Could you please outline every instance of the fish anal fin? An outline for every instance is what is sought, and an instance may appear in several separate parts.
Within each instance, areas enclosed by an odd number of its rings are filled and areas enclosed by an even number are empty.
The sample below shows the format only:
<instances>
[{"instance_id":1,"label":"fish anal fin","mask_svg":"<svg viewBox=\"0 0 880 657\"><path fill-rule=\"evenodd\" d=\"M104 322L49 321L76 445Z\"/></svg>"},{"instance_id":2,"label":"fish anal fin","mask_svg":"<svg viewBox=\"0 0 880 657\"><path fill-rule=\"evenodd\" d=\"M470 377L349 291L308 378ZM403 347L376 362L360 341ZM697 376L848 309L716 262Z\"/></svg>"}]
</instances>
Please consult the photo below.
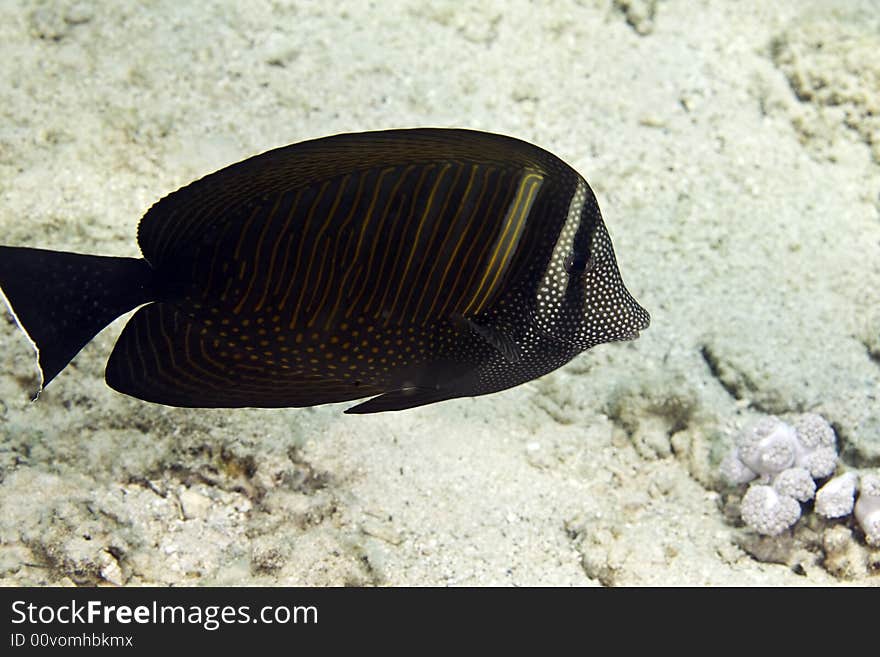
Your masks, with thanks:
<instances>
[{"instance_id":1,"label":"fish anal fin","mask_svg":"<svg viewBox=\"0 0 880 657\"><path fill-rule=\"evenodd\" d=\"M395 411L404 410L450 399L452 396L448 390L438 388L410 387L387 392L345 410L345 414L367 414L388 411Z\"/></svg>"},{"instance_id":2,"label":"fish anal fin","mask_svg":"<svg viewBox=\"0 0 880 657\"><path fill-rule=\"evenodd\" d=\"M108 385L119 392L150 402L179 407L218 408L251 407L268 408L313 406L319 404L351 401L380 393L382 389L374 385L356 385L348 381L310 375L299 370L248 358L251 353L217 340L210 334L202 335L203 327L170 303L158 302L140 308L124 328L108 361L105 376Z\"/></svg>"}]
</instances>

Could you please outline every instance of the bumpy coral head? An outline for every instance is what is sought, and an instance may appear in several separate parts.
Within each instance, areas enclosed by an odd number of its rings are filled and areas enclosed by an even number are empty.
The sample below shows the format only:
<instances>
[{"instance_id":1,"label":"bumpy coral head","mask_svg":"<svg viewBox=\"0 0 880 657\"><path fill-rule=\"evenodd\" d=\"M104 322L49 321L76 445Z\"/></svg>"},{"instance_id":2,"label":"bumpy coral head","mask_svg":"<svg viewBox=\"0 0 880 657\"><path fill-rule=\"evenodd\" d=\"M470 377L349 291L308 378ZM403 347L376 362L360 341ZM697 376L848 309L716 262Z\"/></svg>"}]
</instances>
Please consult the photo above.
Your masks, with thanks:
<instances>
[{"instance_id":1,"label":"bumpy coral head","mask_svg":"<svg viewBox=\"0 0 880 657\"><path fill-rule=\"evenodd\" d=\"M880 474L872 473L861 477L859 498L855 504L854 513L857 521L864 532L866 541L869 545L880 546Z\"/></svg>"},{"instance_id":2,"label":"bumpy coral head","mask_svg":"<svg viewBox=\"0 0 880 657\"><path fill-rule=\"evenodd\" d=\"M757 484L750 487L741 501L741 512L742 518L746 525L763 535L774 536L780 534L797 522L801 514L801 508L799 504L794 498L779 494L772 486Z\"/></svg>"},{"instance_id":3,"label":"bumpy coral head","mask_svg":"<svg viewBox=\"0 0 880 657\"><path fill-rule=\"evenodd\" d=\"M743 463L750 469L759 475L773 476L791 467L795 464L799 446L796 433L794 428L774 417L767 417L758 422L751 431L742 435L738 443L738 452Z\"/></svg>"}]
</instances>

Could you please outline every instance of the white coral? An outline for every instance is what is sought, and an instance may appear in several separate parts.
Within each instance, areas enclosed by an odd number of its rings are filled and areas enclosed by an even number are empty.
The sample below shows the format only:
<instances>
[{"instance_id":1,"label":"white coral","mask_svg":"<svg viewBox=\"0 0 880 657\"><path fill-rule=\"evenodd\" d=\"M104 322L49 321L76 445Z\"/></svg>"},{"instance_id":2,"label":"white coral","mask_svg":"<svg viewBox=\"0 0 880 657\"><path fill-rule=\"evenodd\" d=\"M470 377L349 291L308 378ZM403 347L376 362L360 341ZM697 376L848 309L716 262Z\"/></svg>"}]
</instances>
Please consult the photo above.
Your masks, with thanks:
<instances>
[{"instance_id":1,"label":"white coral","mask_svg":"<svg viewBox=\"0 0 880 657\"><path fill-rule=\"evenodd\" d=\"M855 473L849 472L828 481L816 494L815 511L826 518L839 518L850 514L853 509L856 486L858 478Z\"/></svg>"},{"instance_id":2,"label":"white coral","mask_svg":"<svg viewBox=\"0 0 880 657\"><path fill-rule=\"evenodd\" d=\"M772 486L779 494L793 498L801 502L806 502L814 498L816 490L815 483L809 471L800 467L794 467L782 471L773 481Z\"/></svg>"},{"instance_id":3,"label":"white coral","mask_svg":"<svg viewBox=\"0 0 880 657\"><path fill-rule=\"evenodd\" d=\"M795 417L793 423L799 445L796 461L799 466L807 468L815 479L823 478L831 475L835 470L837 463L836 437L833 428L822 416L815 413L806 413Z\"/></svg>"},{"instance_id":4,"label":"white coral","mask_svg":"<svg viewBox=\"0 0 880 657\"><path fill-rule=\"evenodd\" d=\"M793 497L778 494L770 485L754 484L747 491L741 502L741 512L742 518L746 525L763 535L776 536L795 524L801 515L801 506Z\"/></svg>"},{"instance_id":5,"label":"white coral","mask_svg":"<svg viewBox=\"0 0 880 657\"><path fill-rule=\"evenodd\" d=\"M744 483L749 480L743 466L766 481L772 480L782 472L793 467L806 469L815 480L832 475L837 463L836 439L833 429L825 419L814 413L806 413L795 417L791 425L774 416L764 417L749 430L745 431L737 438L735 451L729 454L722 467L722 474L733 483Z\"/></svg>"},{"instance_id":6,"label":"white coral","mask_svg":"<svg viewBox=\"0 0 880 657\"><path fill-rule=\"evenodd\" d=\"M775 417L771 416L762 419L751 430L741 434L737 442L737 453L743 464L758 475L773 476L794 465L799 446L796 433L793 427L781 421Z\"/></svg>"},{"instance_id":7,"label":"white coral","mask_svg":"<svg viewBox=\"0 0 880 657\"><path fill-rule=\"evenodd\" d=\"M880 474L866 474L861 477L859 497L854 506L854 515L859 525L865 533L866 542L873 546L880 546Z\"/></svg>"},{"instance_id":8,"label":"white coral","mask_svg":"<svg viewBox=\"0 0 880 657\"><path fill-rule=\"evenodd\" d=\"M792 423L800 441L806 448L836 448L836 437L833 429L829 423L820 415L815 413L803 413L793 418Z\"/></svg>"},{"instance_id":9,"label":"white coral","mask_svg":"<svg viewBox=\"0 0 880 657\"><path fill-rule=\"evenodd\" d=\"M837 464L836 438L833 429L825 419L814 413L806 413L794 417L791 425L774 416L764 417L751 428L738 436L735 447L720 464L721 474L733 484L744 484L758 477L758 481L750 487L741 503L741 514L746 525L762 534L777 535L795 523L801 514L799 502L811 501L816 493L815 480L833 474Z\"/></svg>"},{"instance_id":10,"label":"white coral","mask_svg":"<svg viewBox=\"0 0 880 657\"><path fill-rule=\"evenodd\" d=\"M815 512L827 518L841 518L853 512L869 546L880 546L880 472L860 475L852 472L833 478L816 492L815 480L831 476L836 469L838 460L835 431L823 417L814 413L805 413L793 417L791 425L774 416L765 417L737 438L735 447L720 464L720 472L730 482L738 485L753 481L741 502L741 516L746 525L761 534L772 536L778 535L796 523L801 514L800 502L807 502L815 496Z\"/></svg>"},{"instance_id":11,"label":"white coral","mask_svg":"<svg viewBox=\"0 0 880 657\"><path fill-rule=\"evenodd\" d=\"M738 455L737 450L733 450L725 456L720 465L719 469L722 476L731 483L737 485L747 483L755 478L757 474L742 462Z\"/></svg>"}]
</instances>

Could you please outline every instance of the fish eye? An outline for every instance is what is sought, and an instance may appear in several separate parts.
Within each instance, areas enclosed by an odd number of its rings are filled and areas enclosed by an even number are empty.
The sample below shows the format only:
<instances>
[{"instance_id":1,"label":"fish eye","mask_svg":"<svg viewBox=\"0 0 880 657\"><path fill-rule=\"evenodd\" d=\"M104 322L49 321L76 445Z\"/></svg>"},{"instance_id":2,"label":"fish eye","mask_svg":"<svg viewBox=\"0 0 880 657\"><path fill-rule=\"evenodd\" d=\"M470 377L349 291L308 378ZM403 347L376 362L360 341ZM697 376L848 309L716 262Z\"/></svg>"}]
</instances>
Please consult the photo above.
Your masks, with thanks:
<instances>
[{"instance_id":1,"label":"fish eye","mask_svg":"<svg viewBox=\"0 0 880 657\"><path fill-rule=\"evenodd\" d=\"M566 259L564 266L567 273L573 275L583 273L593 268L593 261L589 256L571 253Z\"/></svg>"}]
</instances>

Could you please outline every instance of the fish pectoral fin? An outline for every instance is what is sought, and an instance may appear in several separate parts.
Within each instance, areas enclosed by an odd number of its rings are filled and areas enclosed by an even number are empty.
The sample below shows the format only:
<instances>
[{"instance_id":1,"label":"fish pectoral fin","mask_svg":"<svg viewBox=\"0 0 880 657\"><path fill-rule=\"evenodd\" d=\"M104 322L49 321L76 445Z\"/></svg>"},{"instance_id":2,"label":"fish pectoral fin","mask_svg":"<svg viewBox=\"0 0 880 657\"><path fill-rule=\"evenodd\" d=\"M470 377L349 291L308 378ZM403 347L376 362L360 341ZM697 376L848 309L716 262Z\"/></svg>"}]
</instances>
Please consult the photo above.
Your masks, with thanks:
<instances>
[{"instance_id":1,"label":"fish pectoral fin","mask_svg":"<svg viewBox=\"0 0 880 657\"><path fill-rule=\"evenodd\" d=\"M479 324L469 319L465 319L467 325L490 345L502 354L507 362L512 363L520 362L522 355L520 348L515 341L502 331L492 326Z\"/></svg>"},{"instance_id":2,"label":"fish pectoral fin","mask_svg":"<svg viewBox=\"0 0 880 657\"><path fill-rule=\"evenodd\" d=\"M421 387L409 387L387 392L345 410L345 414L366 414L379 412L404 410L452 398L449 391L441 388Z\"/></svg>"}]
</instances>

